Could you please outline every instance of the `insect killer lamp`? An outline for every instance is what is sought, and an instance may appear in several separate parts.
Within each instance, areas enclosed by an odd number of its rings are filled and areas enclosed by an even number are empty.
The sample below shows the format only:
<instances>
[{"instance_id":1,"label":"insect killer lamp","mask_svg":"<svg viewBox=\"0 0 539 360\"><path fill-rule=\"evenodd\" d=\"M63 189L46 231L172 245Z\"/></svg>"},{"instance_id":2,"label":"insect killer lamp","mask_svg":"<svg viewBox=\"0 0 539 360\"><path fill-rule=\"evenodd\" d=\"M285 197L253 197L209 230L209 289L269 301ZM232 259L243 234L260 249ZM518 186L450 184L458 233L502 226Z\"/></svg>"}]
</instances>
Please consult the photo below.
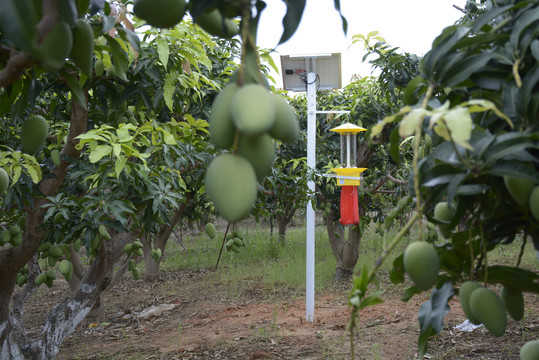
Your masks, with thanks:
<instances>
[{"instance_id":1,"label":"insect killer lamp","mask_svg":"<svg viewBox=\"0 0 539 360\"><path fill-rule=\"evenodd\" d=\"M357 135L359 132L366 131L366 129L350 123L346 123L330 130L339 133L340 137L340 162L342 167L330 169L338 175L336 175L337 185L341 187L341 216L340 221L341 225L358 224L359 222L358 191L357 187L361 185L361 173L368 168L360 168L356 167L357 149Z\"/></svg>"}]
</instances>

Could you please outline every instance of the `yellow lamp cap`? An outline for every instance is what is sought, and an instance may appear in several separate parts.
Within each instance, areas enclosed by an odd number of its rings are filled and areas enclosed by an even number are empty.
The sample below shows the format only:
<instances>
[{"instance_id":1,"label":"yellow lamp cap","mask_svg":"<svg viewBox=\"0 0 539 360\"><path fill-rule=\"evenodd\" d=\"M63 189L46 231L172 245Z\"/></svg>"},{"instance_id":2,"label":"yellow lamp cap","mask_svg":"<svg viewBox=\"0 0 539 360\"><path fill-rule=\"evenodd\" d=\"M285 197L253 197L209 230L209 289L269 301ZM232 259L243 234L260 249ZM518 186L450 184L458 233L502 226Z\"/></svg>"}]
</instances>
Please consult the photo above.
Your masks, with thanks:
<instances>
[{"instance_id":1,"label":"yellow lamp cap","mask_svg":"<svg viewBox=\"0 0 539 360\"><path fill-rule=\"evenodd\" d=\"M341 125L330 130L338 133L342 135L343 134L351 133L355 134L364 131L368 130L366 129L350 123L346 123Z\"/></svg>"}]
</instances>

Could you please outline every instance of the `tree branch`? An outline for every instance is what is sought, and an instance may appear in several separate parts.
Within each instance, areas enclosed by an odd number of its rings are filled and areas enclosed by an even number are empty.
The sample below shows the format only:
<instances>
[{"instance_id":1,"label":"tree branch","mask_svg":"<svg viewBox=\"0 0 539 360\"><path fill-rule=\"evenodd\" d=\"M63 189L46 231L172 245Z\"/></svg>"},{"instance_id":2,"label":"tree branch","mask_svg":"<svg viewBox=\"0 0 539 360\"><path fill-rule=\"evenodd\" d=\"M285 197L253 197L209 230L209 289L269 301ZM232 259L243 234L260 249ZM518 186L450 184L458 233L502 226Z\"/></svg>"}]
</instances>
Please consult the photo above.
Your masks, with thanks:
<instances>
[{"instance_id":1,"label":"tree branch","mask_svg":"<svg viewBox=\"0 0 539 360\"><path fill-rule=\"evenodd\" d=\"M0 87L5 87L10 85L19 79L27 69L38 63L37 59L36 59L29 54L12 49L10 58L5 67L0 72ZM58 11L57 0L43 0L42 7L43 16L37 25L38 39L38 43L41 43L59 21L60 17Z\"/></svg>"}]
</instances>

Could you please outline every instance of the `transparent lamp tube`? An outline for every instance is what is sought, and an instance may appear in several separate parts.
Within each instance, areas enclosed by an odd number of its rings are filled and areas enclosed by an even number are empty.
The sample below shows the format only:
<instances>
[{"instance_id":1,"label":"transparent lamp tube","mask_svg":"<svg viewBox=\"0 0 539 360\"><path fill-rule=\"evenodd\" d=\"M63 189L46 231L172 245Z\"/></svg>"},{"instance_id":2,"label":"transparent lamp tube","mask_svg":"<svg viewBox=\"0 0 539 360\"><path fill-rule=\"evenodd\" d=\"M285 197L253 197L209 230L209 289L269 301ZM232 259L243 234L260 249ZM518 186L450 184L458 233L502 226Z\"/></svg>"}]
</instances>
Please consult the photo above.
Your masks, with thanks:
<instances>
[{"instance_id":1,"label":"transparent lamp tube","mask_svg":"<svg viewBox=\"0 0 539 360\"><path fill-rule=\"evenodd\" d=\"M340 161L341 167L344 167L344 142L343 135L340 135Z\"/></svg>"}]
</instances>

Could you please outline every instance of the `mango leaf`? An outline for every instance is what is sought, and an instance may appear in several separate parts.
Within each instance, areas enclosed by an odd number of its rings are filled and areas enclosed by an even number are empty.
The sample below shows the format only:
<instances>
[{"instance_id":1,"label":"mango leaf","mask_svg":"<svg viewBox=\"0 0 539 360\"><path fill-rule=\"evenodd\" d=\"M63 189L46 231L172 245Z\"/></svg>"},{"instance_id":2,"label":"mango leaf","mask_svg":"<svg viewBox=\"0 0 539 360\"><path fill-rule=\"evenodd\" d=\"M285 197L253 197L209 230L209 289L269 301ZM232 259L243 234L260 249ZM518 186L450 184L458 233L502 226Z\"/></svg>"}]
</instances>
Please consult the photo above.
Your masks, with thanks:
<instances>
[{"instance_id":1,"label":"mango leaf","mask_svg":"<svg viewBox=\"0 0 539 360\"><path fill-rule=\"evenodd\" d=\"M23 166L26 171L30 176L32 180L32 182L36 184L40 182L41 178L41 173L40 169L27 164L23 164Z\"/></svg>"},{"instance_id":2,"label":"mango leaf","mask_svg":"<svg viewBox=\"0 0 539 360\"><path fill-rule=\"evenodd\" d=\"M17 183L21 175L22 171L22 167L18 164L15 164L10 168L12 175L11 174L12 180L12 184L13 184Z\"/></svg>"},{"instance_id":3,"label":"mango leaf","mask_svg":"<svg viewBox=\"0 0 539 360\"><path fill-rule=\"evenodd\" d=\"M498 117L502 118L513 128L514 126L510 118L497 108L495 104L491 101L483 99L473 99L462 103L462 106L468 107L468 111L471 113L490 111L493 111Z\"/></svg>"},{"instance_id":4,"label":"mango leaf","mask_svg":"<svg viewBox=\"0 0 539 360\"><path fill-rule=\"evenodd\" d=\"M515 49L517 49L519 44L519 40L522 32L529 26L533 23L536 22L539 17L539 7L534 7L536 8L530 10L526 10L518 19L515 23L512 31L510 37L510 41Z\"/></svg>"},{"instance_id":5,"label":"mango leaf","mask_svg":"<svg viewBox=\"0 0 539 360\"><path fill-rule=\"evenodd\" d=\"M421 293L421 290L417 289L415 286L411 286L406 289L401 298L401 301L406 302L408 302L413 296Z\"/></svg>"},{"instance_id":6,"label":"mango leaf","mask_svg":"<svg viewBox=\"0 0 539 360\"><path fill-rule=\"evenodd\" d=\"M418 338L418 348L419 358L423 358L423 357L427 352L428 339L431 337L436 335L436 333L433 329L431 325L428 328L421 332Z\"/></svg>"},{"instance_id":7,"label":"mango leaf","mask_svg":"<svg viewBox=\"0 0 539 360\"><path fill-rule=\"evenodd\" d=\"M471 55L464 59L454 66L448 70L448 75L440 81L446 86L453 87L465 81L473 74L478 71L483 69L486 65L495 55L491 53L487 53L485 54L477 55L475 54Z\"/></svg>"},{"instance_id":8,"label":"mango leaf","mask_svg":"<svg viewBox=\"0 0 539 360\"><path fill-rule=\"evenodd\" d=\"M278 45L283 43L290 39L297 29L301 20L306 3L306 0L296 0L294 1L285 1L287 7L287 11L283 19L283 32L280 40L279 41Z\"/></svg>"},{"instance_id":9,"label":"mango leaf","mask_svg":"<svg viewBox=\"0 0 539 360\"><path fill-rule=\"evenodd\" d=\"M159 59L165 68L166 69L168 63L170 50L169 49L168 41L167 40L162 38L158 38L156 41Z\"/></svg>"},{"instance_id":10,"label":"mango leaf","mask_svg":"<svg viewBox=\"0 0 539 360\"><path fill-rule=\"evenodd\" d=\"M87 108L87 104L86 98L82 89L77 79L76 78L65 71L62 71L62 76L67 82L70 88L71 92L71 94L76 103L83 107L85 109Z\"/></svg>"},{"instance_id":11,"label":"mango leaf","mask_svg":"<svg viewBox=\"0 0 539 360\"><path fill-rule=\"evenodd\" d=\"M445 124L450 132L451 138L455 143L465 148L469 149L473 149L469 143L473 126L473 121L469 112L465 107L458 106L448 111L443 117ZM451 139L445 139L449 141Z\"/></svg>"},{"instance_id":12,"label":"mango leaf","mask_svg":"<svg viewBox=\"0 0 539 360\"><path fill-rule=\"evenodd\" d=\"M453 177L449 183L447 190L447 201L448 203L452 203L457 191L459 186L464 179L467 175L462 173L461 174L457 174Z\"/></svg>"},{"instance_id":13,"label":"mango leaf","mask_svg":"<svg viewBox=\"0 0 539 360\"><path fill-rule=\"evenodd\" d=\"M399 284L404 282L405 278L405 274L403 260L403 254L400 254L399 256L395 258L393 262L393 266L389 276L390 276L390 279L393 284Z\"/></svg>"},{"instance_id":14,"label":"mango leaf","mask_svg":"<svg viewBox=\"0 0 539 360\"><path fill-rule=\"evenodd\" d=\"M341 17L342 25L344 34L348 33L347 32L347 21L343 15L342 14L340 4L340 0L334 0L334 5L335 9L339 12L339 14Z\"/></svg>"},{"instance_id":15,"label":"mango leaf","mask_svg":"<svg viewBox=\"0 0 539 360\"><path fill-rule=\"evenodd\" d=\"M6 38L12 41L15 47L26 52L32 53L37 45L37 31L36 27L38 19L33 0L2 0L0 3L0 30Z\"/></svg>"},{"instance_id":16,"label":"mango leaf","mask_svg":"<svg viewBox=\"0 0 539 360\"><path fill-rule=\"evenodd\" d=\"M422 76L418 75L411 80L410 81L406 87L402 95L402 100L405 105L411 105L417 102L416 90L422 83L423 85L424 80Z\"/></svg>"},{"instance_id":17,"label":"mango leaf","mask_svg":"<svg viewBox=\"0 0 539 360\"><path fill-rule=\"evenodd\" d=\"M358 308L358 310L364 309L365 308L369 306L373 306L378 304L383 303L383 298L382 300L380 296L382 295L383 291L377 291L362 300Z\"/></svg>"},{"instance_id":18,"label":"mango leaf","mask_svg":"<svg viewBox=\"0 0 539 360\"><path fill-rule=\"evenodd\" d=\"M488 276L487 281L490 283L500 283L528 292L539 293L539 274L535 272L523 269L499 265L488 267Z\"/></svg>"},{"instance_id":19,"label":"mango leaf","mask_svg":"<svg viewBox=\"0 0 539 360\"><path fill-rule=\"evenodd\" d=\"M120 142L129 142L133 141L133 137L129 132L129 128L126 126L120 128L116 131L117 133L119 143Z\"/></svg>"},{"instance_id":20,"label":"mango leaf","mask_svg":"<svg viewBox=\"0 0 539 360\"><path fill-rule=\"evenodd\" d=\"M124 168L126 163L127 163L127 158L123 156L118 156L118 157L115 163L115 170L117 179Z\"/></svg>"},{"instance_id":21,"label":"mango leaf","mask_svg":"<svg viewBox=\"0 0 539 360\"><path fill-rule=\"evenodd\" d=\"M413 110L413 108L409 106L406 106L402 108L396 113L386 117L381 121L374 125L370 128L370 138L372 139L380 134L383 130L385 126L386 125L394 122L398 120L401 116L406 114Z\"/></svg>"},{"instance_id":22,"label":"mango leaf","mask_svg":"<svg viewBox=\"0 0 539 360\"><path fill-rule=\"evenodd\" d=\"M107 43L113 56L112 55L112 59L114 63L115 75L122 79L122 80L127 81L126 73L128 65L128 60L127 55L122 47L118 41L122 41L121 39L113 38L109 36L106 36Z\"/></svg>"},{"instance_id":23,"label":"mango leaf","mask_svg":"<svg viewBox=\"0 0 539 360\"><path fill-rule=\"evenodd\" d=\"M102 158L111 154L112 148L110 145L98 145L91 149L91 150L90 156L89 154L89 159L91 163L95 163L102 159Z\"/></svg>"},{"instance_id":24,"label":"mango leaf","mask_svg":"<svg viewBox=\"0 0 539 360\"><path fill-rule=\"evenodd\" d=\"M443 63L448 53L457 43L461 39L469 33L470 28L465 26L452 26L445 29L439 37L434 40L433 47L421 60L420 67L425 76L429 79L433 79L436 75L439 63Z\"/></svg>"},{"instance_id":25,"label":"mango leaf","mask_svg":"<svg viewBox=\"0 0 539 360\"><path fill-rule=\"evenodd\" d=\"M117 18L114 16L103 16L103 21L102 32L105 34L109 32L116 24Z\"/></svg>"},{"instance_id":26,"label":"mango leaf","mask_svg":"<svg viewBox=\"0 0 539 360\"><path fill-rule=\"evenodd\" d=\"M428 301L422 304L418 313L418 319L420 326L420 336L418 340L418 346L421 358L426 353L428 338L436 334L439 334L443 328L443 321L444 317L450 310L448 303L449 300L454 294L451 281L447 281L439 288L434 288Z\"/></svg>"},{"instance_id":27,"label":"mango leaf","mask_svg":"<svg viewBox=\"0 0 539 360\"><path fill-rule=\"evenodd\" d=\"M399 134L399 130L396 128L391 132L390 137L390 144L389 149L390 155L394 162L398 165L399 165L401 160L400 157L400 148L399 143L400 139Z\"/></svg>"},{"instance_id":28,"label":"mango leaf","mask_svg":"<svg viewBox=\"0 0 539 360\"><path fill-rule=\"evenodd\" d=\"M58 11L62 20L68 24L73 27L75 26L78 15L77 7L74 0L58 0Z\"/></svg>"},{"instance_id":29,"label":"mango leaf","mask_svg":"<svg viewBox=\"0 0 539 360\"><path fill-rule=\"evenodd\" d=\"M414 134L419 124L421 124L425 116L429 114L428 110L422 108L418 108L413 110L406 115L405 115L400 124L399 129L399 135L404 138Z\"/></svg>"},{"instance_id":30,"label":"mango leaf","mask_svg":"<svg viewBox=\"0 0 539 360\"><path fill-rule=\"evenodd\" d=\"M163 89L163 96L166 104L170 111L173 111L173 100L172 98L175 91L175 87L174 84L175 78L169 73L167 73L164 86Z\"/></svg>"},{"instance_id":31,"label":"mango leaf","mask_svg":"<svg viewBox=\"0 0 539 360\"><path fill-rule=\"evenodd\" d=\"M176 145L177 142L176 141L174 137L171 133L164 129L159 130L161 131L163 138L163 142L167 145Z\"/></svg>"}]
</instances>

